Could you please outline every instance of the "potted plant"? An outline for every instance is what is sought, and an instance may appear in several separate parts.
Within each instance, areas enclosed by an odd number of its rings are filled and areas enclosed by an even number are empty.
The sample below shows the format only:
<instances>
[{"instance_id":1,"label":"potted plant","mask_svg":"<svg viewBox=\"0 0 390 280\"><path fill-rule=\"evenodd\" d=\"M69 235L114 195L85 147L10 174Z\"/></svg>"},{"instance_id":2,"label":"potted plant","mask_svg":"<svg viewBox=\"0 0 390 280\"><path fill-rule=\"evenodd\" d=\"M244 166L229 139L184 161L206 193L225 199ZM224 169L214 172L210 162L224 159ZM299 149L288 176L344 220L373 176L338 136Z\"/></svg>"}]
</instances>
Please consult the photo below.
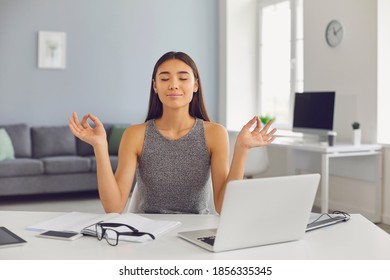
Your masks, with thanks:
<instances>
[{"instance_id":1,"label":"potted plant","mask_svg":"<svg viewBox=\"0 0 390 280\"><path fill-rule=\"evenodd\" d=\"M353 133L353 144L356 145L360 145L361 143L361 134L360 123L355 121L355 122L352 123Z\"/></svg>"},{"instance_id":2,"label":"potted plant","mask_svg":"<svg viewBox=\"0 0 390 280\"><path fill-rule=\"evenodd\" d=\"M263 125L265 125L270 121L272 120L273 122L275 119L275 117L272 117L268 114L264 115L260 115L259 118Z\"/></svg>"}]
</instances>

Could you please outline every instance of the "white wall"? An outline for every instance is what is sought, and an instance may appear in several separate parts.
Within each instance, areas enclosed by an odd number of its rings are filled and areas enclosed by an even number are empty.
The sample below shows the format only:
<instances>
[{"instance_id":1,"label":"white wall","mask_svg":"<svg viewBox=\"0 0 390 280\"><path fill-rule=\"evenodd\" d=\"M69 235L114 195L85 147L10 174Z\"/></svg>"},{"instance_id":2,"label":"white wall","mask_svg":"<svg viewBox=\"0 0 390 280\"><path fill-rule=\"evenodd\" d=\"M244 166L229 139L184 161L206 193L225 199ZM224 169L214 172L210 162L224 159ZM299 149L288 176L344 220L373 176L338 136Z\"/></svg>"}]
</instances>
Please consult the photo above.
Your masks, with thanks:
<instances>
[{"instance_id":1,"label":"white wall","mask_svg":"<svg viewBox=\"0 0 390 280\"><path fill-rule=\"evenodd\" d=\"M390 130L388 129L389 125L390 113L389 107L390 99L389 90L390 92L390 81L389 77L390 69L390 55L389 51L390 47L390 31L389 33L390 20L389 16L390 12L390 0L378 0L378 47L378 114L380 113L383 118L378 121L378 130L382 130L378 137L379 140L383 140L390 141ZM383 221L388 224L390 224L390 145L385 145L383 152L383 212Z\"/></svg>"},{"instance_id":2,"label":"white wall","mask_svg":"<svg viewBox=\"0 0 390 280\"><path fill-rule=\"evenodd\" d=\"M304 67L305 90L336 90L336 102L334 128L338 134L337 138L338 142L351 142L352 132L351 122L357 121L361 123L363 142L371 143L376 142L377 122L377 7L377 1L367 0L346 0L342 1L334 0L313 0L304 2L304 38L305 42ZM355 180L334 175L330 179L330 208L352 212L353 211L364 213L369 217L374 211L375 195L373 183ZM339 20L344 25L344 37L342 43L337 48L331 48L326 45L324 34L326 25L333 19Z\"/></svg>"},{"instance_id":3,"label":"white wall","mask_svg":"<svg viewBox=\"0 0 390 280\"><path fill-rule=\"evenodd\" d=\"M357 121L361 123L363 142L376 142L377 122L377 22L377 1L367 0L346 0L342 1L334 0L305 0L304 6L304 70L305 90L336 90L336 105L334 127L338 134L337 141L352 142L352 122ZM258 75L256 65L258 57L257 52L257 0L221 0L220 5L221 20L220 33L220 59L220 75L221 79L220 90L220 119L225 121L227 128L232 130L239 129L245 121L256 113L257 79ZM338 19L344 26L344 38L342 44L334 49L327 46L325 39L325 28L331 19Z\"/></svg>"},{"instance_id":4,"label":"white wall","mask_svg":"<svg viewBox=\"0 0 390 280\"><path fill-rule=\"evenodd\" d=\"M305 0L304 5L304 45L305 90L336 90L335 130L338 134L337 141L351 142L352 134L352 122L357 120L361 123L363 134L363 142L376 143L377 117L377 1L369 0ZM242 110L239 114L229 104L229 99L240 104L236 95L239 85L239 81L249 81L249 85L255 85L257 77L247 69L256 69L257 50L246 45L256 43L252 36L256 32L252 29L257 23L252 9L256 9L257 0L238 1L230 0L221 2L226 4L226 35L227 52L225 62L227 75L220 83L226 85L226 97L225 112L220 109L220 113L225 113L227 121L227 127L231 129L238 126L237 121L242 118ZM337 209L342 210L365 213L369 216L374 212L375 203L373 183L332 175L330 179L330 206ZM325 36L325 27L331 19L338 19L344 26L345 30L343 43L336 48L331 48L326 45ZM262 176L286 175L286 151L280 148L269 147L271 165L269 171ZM389 166L390 152L385 149L383 174L384 188L384 196L383 215L386 222L390 223L390 184L386 174L390 174ZM256 92L255 87L242 94L249 99L244 102L248 107L248 113L252 113L250 104L254 104L256 100L253 96ZM251 67L243 68L243 63L237 59L243 57L242 49L246 50L246 62L252 61ZM234 18L245 13L246 17L241 17L239 24L235 25ZM230 80L229 74L234 72L234 81ZM232 14L231 10L236 8L236 12Z\"/></svg>"},{"instance_id":5,"label":"white wall","mask_svg":"<svg viewBox=\"0 0 390 280\"><path fill-rule=\"evenodd\" d=\"M377 1L367 0L305 0L304 5L304 73L305 90L336 90L335 130L338 132L337 141L352 142L352 122L357 121L361 123L363 142L376 142L377 120L377 17ZM228 129L235 129L240 128L244 120L255 113L257 76L257 0L220 0L221 23L220 30L222 41L220 48L222 54L220 65L221 88L220 99L220 119L226 118L226 125ZM340 46L333 48L328 47L325 40L325 28L331 19L338 19L344 26L344 39Z\"/></svg>"},{"instance_id":6,"label":"white wall","mask_svg":"<svg viewBox=\"0 0 390 280\"><path fill-rule=\"evenodd\" d=\"M143 122L146 116L152 72L155 62L163 53L173 50L186 52L196 61L201 74L207 109L212 120L218 121L218 0L114 0L0 0L0 124L25 122L30 125L53 125L66 124L68 115L73 111L77 111L80 115L91 112L100 117L103 122L136 123ZM37 35L39 30L67 32L67 54L66 69L62 70L37 69Z\"/></svg>"},{"instance_id":7,"label":"white wall","mask_svg":"<svg viewBox=\"0 0 390 280\"><path fill-rule=\"evenodd\" d=\"M382 171L383 177L383 211L382 209L383 217L383 222L387 224L390 224L390 147L385 147L383 150L383 167Z\"/></svg>"},{"instance_id":8,"label":"white wall","mask_svg":"<svg viewBox=\"0 0 390 280\"><path fill-rule=\"evenodd\" d=\"M390 0L378 0L378 114L382 117L378 119L378 140L383 142L390 143L390 133L389 126L390 112L389 108L390 100L390 81L389 77L390 69L390 34L389 30L390 22Z\"/></svg>"},{"instance_id":9,"label":"white wall","mask_svg":"<svg viewBox=\"0 0 390 280\"><path fill-rule=\"evenodd\" d=\"M377 10L377 1L369 0L312 0L304 2L304 84L305 90L336 90L336 102L334 128L338 134L338 141L351 141L352 133L352 122L357 121L361 123L362 133L362 141L370 143L376 142L377 120ZM342 43L336 48L329 48L325 41L325 27L333 18L338 20L344 25L344 37Z\"/></svg>"},{"instance_id":10,"label":"white wall","mask_svg":"<svg viewBox=\"0 0 390 280\"><path fill-rule=\"evenodd\" d=\"M256 53L257 43L257 28L256 24L257 16L257 0L222 0L220 3L220 16L221 20L220 33L220 50L221 54L220 71L220 121L230 130L240 130L244 124L256 114L257 69L257 57Z\"/></svg>"}]
</instances>

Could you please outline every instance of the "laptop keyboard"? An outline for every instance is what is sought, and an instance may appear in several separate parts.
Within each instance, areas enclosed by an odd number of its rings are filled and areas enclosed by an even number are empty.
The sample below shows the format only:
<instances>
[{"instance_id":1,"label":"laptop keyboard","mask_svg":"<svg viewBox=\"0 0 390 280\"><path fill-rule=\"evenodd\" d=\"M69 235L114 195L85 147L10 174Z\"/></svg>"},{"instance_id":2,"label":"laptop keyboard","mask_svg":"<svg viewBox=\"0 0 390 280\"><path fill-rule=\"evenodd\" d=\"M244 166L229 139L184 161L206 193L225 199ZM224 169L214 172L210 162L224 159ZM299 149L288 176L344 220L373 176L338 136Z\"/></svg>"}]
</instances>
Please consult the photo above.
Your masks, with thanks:
<instances>
[{"instance_id":1,"label":"laptop keyboard","mask_svg":"<svg viewBox=\"0 0 390 280\"><path fill-rule=\"evenodd\" d=\"M212 246L214 245L215 237L216 236L211 236L207 237L202 237L197 239L208 244Z\"/></svg>"}]
</instances>

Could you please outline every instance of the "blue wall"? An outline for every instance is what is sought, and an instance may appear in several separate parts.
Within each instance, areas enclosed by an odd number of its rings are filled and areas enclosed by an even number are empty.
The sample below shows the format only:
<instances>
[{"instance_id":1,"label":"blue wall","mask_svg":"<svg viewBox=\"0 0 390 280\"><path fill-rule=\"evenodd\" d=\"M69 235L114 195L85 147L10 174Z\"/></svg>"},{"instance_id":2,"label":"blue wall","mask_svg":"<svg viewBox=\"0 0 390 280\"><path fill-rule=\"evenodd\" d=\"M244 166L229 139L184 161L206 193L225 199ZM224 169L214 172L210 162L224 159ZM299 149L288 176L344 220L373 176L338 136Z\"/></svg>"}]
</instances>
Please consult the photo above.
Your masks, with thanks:
<instances>
[{"instance_id":1,"label":"blue wall","mask_svg":"<svg viewBox=\"0 0 390 280\"><path fill-rule=\"evenodd\" d=\"M200 71L205 93L206 105L212 119L217 122L218 110L218 0L18 0L0 0L0 124L23 122L33 125L54 125L67 123L67 116L76 111L81 115L90 112L100 117L103 122L137 123L143 122L146 115L151 76L154 64L163 53L172 50L183 51L187 53L196 61ZM67 52L66 69L62 70L37 69L37 45L38 31L58 31L67 33Z\"/></svg>"}]
</instances>

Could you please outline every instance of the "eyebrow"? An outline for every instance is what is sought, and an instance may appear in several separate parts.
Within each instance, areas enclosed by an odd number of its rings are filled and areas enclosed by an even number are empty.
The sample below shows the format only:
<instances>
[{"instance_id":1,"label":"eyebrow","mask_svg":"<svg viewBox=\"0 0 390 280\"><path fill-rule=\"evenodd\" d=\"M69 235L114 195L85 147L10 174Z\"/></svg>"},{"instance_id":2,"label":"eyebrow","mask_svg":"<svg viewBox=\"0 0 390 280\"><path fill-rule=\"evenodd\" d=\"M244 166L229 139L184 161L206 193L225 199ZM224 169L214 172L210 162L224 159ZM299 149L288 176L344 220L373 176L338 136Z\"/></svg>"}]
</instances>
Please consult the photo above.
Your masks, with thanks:
<instances>
[{"instance_id":1,"label":"eyebrow","mask_svg":"<svg viewBox=\"0 0 390 280\"><path fill-rule=\"evenodd\" d=\"M186 74L190 75L191 74L187 71L178 71L177 74ZM172 74L168 71L162 71L164 72L160 72L159 75L168 74Z\"/></svg>"}]
</instances>

